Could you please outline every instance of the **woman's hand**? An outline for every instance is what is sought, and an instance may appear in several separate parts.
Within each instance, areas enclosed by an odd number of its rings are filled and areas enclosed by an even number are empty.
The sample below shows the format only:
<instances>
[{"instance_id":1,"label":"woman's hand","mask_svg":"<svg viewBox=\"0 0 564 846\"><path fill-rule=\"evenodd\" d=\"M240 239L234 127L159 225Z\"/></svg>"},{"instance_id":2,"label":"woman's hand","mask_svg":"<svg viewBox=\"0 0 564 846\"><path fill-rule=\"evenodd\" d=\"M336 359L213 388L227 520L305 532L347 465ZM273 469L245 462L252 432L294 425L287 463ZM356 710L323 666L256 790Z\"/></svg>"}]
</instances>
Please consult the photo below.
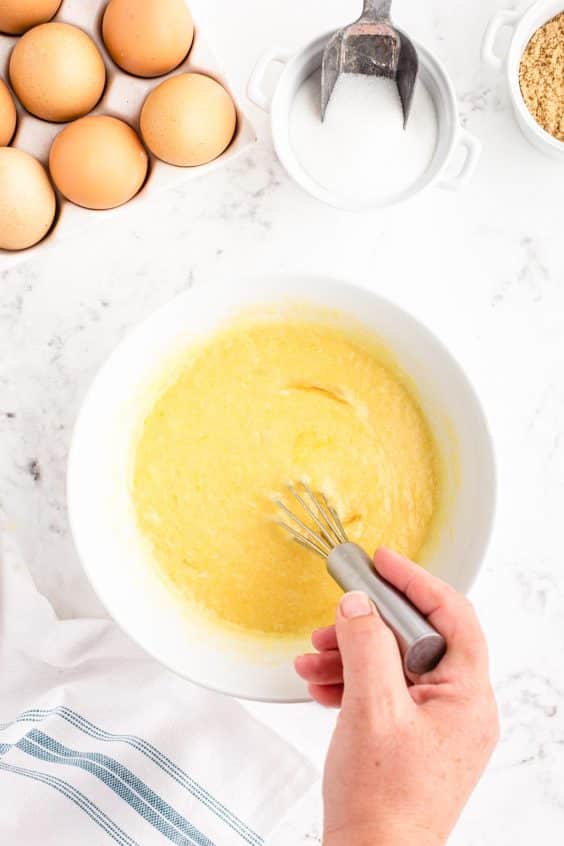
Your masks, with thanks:
<instances>
[{"instance_id":1,"label":"woman's hand","mask_svg":"<svg viewBox=\"0 0 564 846\"><path fill-rule=\"evenodd\" d=\"M375 555L375 570L410 599L447 640L447 654L432 672L406 680L396 639L363 593L349 593L342 597L336 616L336 625L313 633L312 642L318 653L296 658L296 671L309 683L310 694L320 705L342 707L327 757L324 778L324 846L443 846L485 766L498 738L497 708L489 680L486 643L474 611L467 599L417 565L388 550L380 548Z\"/></svg>"}]
</instances>

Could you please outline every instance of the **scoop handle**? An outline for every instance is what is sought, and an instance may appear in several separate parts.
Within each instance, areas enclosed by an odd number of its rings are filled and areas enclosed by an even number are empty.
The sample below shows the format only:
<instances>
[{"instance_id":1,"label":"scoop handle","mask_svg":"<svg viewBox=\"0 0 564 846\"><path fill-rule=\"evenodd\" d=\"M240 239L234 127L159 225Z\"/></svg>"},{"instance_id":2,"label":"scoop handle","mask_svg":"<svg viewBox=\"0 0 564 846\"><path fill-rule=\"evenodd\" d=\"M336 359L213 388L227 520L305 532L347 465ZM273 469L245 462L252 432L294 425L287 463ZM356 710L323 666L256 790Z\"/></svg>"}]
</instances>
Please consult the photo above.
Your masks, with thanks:
<instances>
[{"instance_id":1,"label":"scoop handle","mask_svg":"<svg viewBox=\"0 0 564 846\"><path fill-rule=\"evenodd\" d=\"M327 558L327 567L330 574L345 591L357 590L365 592L372 600L384 620L394 633L398 641L403 657L405 669L411 673L420 675L433 669L446 653L446 643L444 639L406 597L378 575L370 558L364 550L356 544L347 542L339 545L332 550Z\"/></svg>"},{"instance_id":2,"label":"scoop handle","mask_svg":"<svg viewBox=\"0 0 564 846\"><path fill-rule=\"evenodd\" d=\"M376 21L385 21L389 23L392 0L364 0L363 7L362 20L378 22Z\"/></svg>"}]
</instances>

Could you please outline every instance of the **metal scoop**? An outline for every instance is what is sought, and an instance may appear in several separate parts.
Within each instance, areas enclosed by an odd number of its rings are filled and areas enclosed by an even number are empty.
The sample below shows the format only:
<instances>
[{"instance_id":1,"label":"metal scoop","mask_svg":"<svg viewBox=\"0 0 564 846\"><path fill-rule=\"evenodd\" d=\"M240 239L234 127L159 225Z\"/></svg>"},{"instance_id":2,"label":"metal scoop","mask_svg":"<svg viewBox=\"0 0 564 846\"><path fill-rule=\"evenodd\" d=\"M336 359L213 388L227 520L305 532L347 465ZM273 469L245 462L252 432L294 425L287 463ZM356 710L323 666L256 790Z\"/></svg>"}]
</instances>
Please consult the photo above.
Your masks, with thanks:
<instances>
[{"instance_id":1,"label":"metal scoop","mask_svg":"<svg viewBox=\"0 0 564 846\"><path fill-rule=\"evenodd\" d=\"M341 73L371 75L395 79L402 104L405 128L409 115L418 68L418 59L416 50L411 41L402 33L392 26L390 16L391 0L364 0L363 14L356 22L335 33L330 39L324 51L322 65L321 118L323 122L330 98L337 79Z\"/></svg>"}]
</instances>

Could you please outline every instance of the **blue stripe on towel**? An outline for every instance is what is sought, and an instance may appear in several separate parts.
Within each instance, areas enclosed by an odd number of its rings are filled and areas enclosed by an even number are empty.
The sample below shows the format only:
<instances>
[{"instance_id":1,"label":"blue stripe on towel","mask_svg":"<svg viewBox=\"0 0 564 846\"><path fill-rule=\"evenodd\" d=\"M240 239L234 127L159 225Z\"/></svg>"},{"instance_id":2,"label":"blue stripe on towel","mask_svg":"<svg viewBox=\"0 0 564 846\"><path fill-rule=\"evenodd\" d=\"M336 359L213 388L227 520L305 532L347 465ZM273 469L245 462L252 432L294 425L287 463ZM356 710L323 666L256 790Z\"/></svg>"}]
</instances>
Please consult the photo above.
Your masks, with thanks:
<instances>
[{"instance_id":1,"label":"blue stripe on towel","mask_svg":"<svg viewBox=\"0 0 564 846\"><path fill-rule=\"evenodd\" d=\"M135 748L151 760L214 813L246 841L257 846L262 846L264 840L184 771L155 747L143 739L133 735L116 734L102 730L77 713L64 706L60 706L61 716L86 733L100 740L110 742L123 742Z\"/></svg>"},{"instance_id":2,"label":"blue stripe on towel","mask_svg":"<svg viewBox=\"0 0 564 846\"><path fill-rule=\"evenodd\" d=\"M68 798L82 810L95 822L120 846L139 846L138 842L129 837L123 830L83 794L71 785L59 778L31 769L23 768L0 761L0 770L21 775L49 785Z\"/></svg>"},{"instance_id":3,"label":"blue stripe on towel","mask_svg":"<svg viewBox=\"0 0 564 846\"><path fill-rule=\"evenodd\" d=\"M87 772L96 777L117 795L131 806L140 816L171 841L179 846L215 846L211 841L128 770L109 758L95 753L82 753L65 747L43 733L33 729L28 735L20 740L15 746L29 755L51 763L74 766ZM115 772L121 768L120 776Z\"/></svg>"},{"instance_id":4,"label":"blue stripe on towel","mask_svg":"<svg viewBox=\"0 0 564 846\"><path fill-rule=\"evenodd\" d=\"M39 722L47 717L57 715L85 733L103 742L119 742L128 744L146 756L202 803L251 846L262 846L264 840L188 774L150 743L134 735L115 734L101 729L79 714L66 706L57 706L50 709L31 709L18 716L13 722ZM0 731L12 725L12 723L0 724Z\"/></svg>"}]
</instances>

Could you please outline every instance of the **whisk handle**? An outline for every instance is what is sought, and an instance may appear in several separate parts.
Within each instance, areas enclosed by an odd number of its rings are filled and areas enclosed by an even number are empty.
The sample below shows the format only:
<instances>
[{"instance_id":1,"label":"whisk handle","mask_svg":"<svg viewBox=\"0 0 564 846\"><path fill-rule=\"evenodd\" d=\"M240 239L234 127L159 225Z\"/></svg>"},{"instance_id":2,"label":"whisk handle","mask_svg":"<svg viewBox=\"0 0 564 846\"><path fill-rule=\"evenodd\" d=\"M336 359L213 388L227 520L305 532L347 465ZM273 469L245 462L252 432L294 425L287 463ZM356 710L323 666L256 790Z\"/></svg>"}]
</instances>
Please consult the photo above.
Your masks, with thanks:
<instances>
[{"instance_id":1,"label":"whisk handle","mask_svg":"<svg viewBox=\"0 0 564 846\"><path fill-rule=\"evenodd\" d=\"M394 633L398 641L403 657L405 669L412 673L420 675L431 670L439 663L446 650L446 641L429 623L423 615L411 604L407 598L377 574L370 558L362 548L353 543L344 543L335 547L327 557L327 567L330 574L345 591L357 590L365 592L372 600L384 620Z\"/></svg>"}]
</instances>

